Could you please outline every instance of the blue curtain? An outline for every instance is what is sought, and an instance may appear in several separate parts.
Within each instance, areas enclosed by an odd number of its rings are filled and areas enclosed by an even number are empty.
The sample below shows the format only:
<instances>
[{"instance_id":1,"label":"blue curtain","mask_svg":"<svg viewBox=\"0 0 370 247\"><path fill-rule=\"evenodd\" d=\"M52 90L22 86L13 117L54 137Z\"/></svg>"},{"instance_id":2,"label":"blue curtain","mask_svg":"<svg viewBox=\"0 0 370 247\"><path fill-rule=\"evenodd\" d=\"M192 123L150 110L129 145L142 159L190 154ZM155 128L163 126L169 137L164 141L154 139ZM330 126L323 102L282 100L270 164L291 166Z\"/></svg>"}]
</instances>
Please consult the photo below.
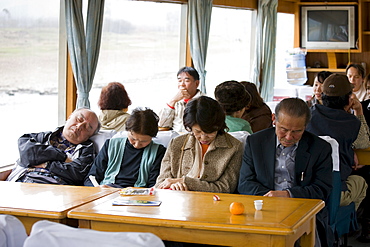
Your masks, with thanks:
<instances>
[{"instance_id":1,"label":"blue curtain","mask_svg":"<svg viewBox=\"0 0 370 247\"><path fill-rule=\"evenodd\" d=\"M86 35L85 32L82 10L82 0L66 0L66 21L67 35L68 49L76 83L77 89L77 103L76 108L86 107L90 109L89 95L93 82L99 55L103 19L104 9L104 0L88 0L88 7L86 27Z\"/></svg>"},{"instance_id":2,"label":"blue curtain","mask_svg":"<svg viewBox=\"0 0 370 247\"><path fill-rule=\"evenodd\" d=\"M189 0L188 3L189 14L188 19L188 24L190 44L190 50L194 65L200 76L201 91L206 94L206 86L205 82L206 74L205 66L208 46L209 34L213 1L214 0Z\"/></svg>"},{"instance_id":3,"label":"blue curtain","mask_svg":"<svg viewBox=\"0 0 370 247\"><path fill-rule=\"evenodd\" d=\"M275 81L275 59L276 39L277 17L277 10L278 0L259 0L258 7L257 17L256 36L256 42L255 57L252 80L256 85L261 95L265 101L271 101L273 97L273 92Z\"/></svg>"}]
</instances>

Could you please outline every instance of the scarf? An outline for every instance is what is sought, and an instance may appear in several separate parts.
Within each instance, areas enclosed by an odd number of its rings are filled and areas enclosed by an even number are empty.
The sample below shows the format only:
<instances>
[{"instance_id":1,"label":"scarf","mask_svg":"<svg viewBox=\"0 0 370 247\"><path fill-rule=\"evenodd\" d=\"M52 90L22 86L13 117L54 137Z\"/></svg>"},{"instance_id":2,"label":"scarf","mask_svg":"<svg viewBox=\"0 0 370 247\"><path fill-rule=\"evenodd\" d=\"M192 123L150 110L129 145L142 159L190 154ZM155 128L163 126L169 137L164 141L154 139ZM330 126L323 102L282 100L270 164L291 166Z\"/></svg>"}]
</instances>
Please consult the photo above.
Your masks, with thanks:
<instances>
[{"instance_id":1,"label":"scarf","mask_svg":"<svg viewBox=\"0 0 370 247\"><path fill-rule=\"evenodd\" d=\"M110 184L115 182L115 178L119 172L121 163L123 159L126 143L127 137L121 138L114 138L110 140L108 148L108 162L103 181L99 184ZM152 140L149 145L144 148L143 154L141 160L139 171L139 175L137 180L135 183L134 187L142 187L146 186L151 166L155 161L159 144L155 143Z\"/></svg>"},{"instance_id":2,"label":"scarf","mask_svg":"<svg viewBox=\"0 0 370 247\"><path fill-rule=\"evenodd\" d=\"M191 169L187 175L186 174L187 177L196 178L200 178L202 175L204 171L203 158L208 149L209 145L201 145L196 139L195 144L195 152L194 163Z\"/></svg>"}]
</instances>

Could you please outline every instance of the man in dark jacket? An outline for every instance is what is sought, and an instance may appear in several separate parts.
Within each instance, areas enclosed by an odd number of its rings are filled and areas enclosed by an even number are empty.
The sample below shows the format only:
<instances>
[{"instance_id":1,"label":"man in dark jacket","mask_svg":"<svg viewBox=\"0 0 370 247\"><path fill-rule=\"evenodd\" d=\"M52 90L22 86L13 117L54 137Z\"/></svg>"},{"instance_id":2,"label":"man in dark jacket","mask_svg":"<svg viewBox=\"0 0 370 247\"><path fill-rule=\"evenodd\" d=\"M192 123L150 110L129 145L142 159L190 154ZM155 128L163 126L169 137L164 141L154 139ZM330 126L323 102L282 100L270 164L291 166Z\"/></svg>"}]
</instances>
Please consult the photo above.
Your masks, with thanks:
<instances>
[{"instance_id":1,"label":"man in dark jacket","mask_svg":"<svg viewBox=\"0 0 370 247\"><path fill-rule=\"evenodd\" d=\"M303 100L296 98L289 98L281 101L276 107L272 118L275 128L271 128L263 130L248 136L246 143L239 180L238 192L242 194L275 197L284 197L305 198L327 200L332 188L332 165L331 148L330 144L318 137L310 133L305 131L306 126L310 119L310 112L308 107ZM317 227L316 236L317 246L332 246L334 239L333 233L328 225L328 214L326 206L317 216Z\"/></svg>"},{"instance_id":2,"label":"man in dark jacket","mask_svg":"<svg viewBox=\"0 0 370 247\"><path fill-rule=\"evenodd\" d=\"M367 185L364 179L357 175L351 175L354 164L354 152L352 147L363 148L368 148L367 144L369 140L366 129L364 134L360 134L361 123L360 116L364 122L361 104L351 98L352 92L352 86L345 75L336 74L332 74L323 82L323 105L316 105L311 108L312 118L310 122L307 126L306 130L317 135L324 136L329 136L335 139L339 145L340 172L341 176L342 188L340 206L346 206L354 202L357 209L361 202L365 198ZM357 145L358 140L364 139L364 146ZM356 114L354 115L347 112L352 107ZM354 107L355 102L358 106Z\"/></svg>"},{"instance_id":3,"label":"man in dark jacket","mask_svg":"<svg viewBox=\"0 0 370 247\"><path fill-rule=\"evenodd\" d=\"M34 183L60 184L69 185L83 185L84 178L88 173L95 157L93 142L88 139L100 130L100 124L96 115L93 111L89 109L82 108L74 111L67 120L64 126L58 128L54 131L24 134L18 141L18 145L20 156L16 163L15 167L7 179L7 181Z\"/></svg>"},{"instance_id":4,"label":"man in dark jacket","mask_svg":"<svg viewBox=\"0 0 370 247\"><path fill-rule=\"evenodd\" d=\"M369 145L369 138L368 131L361 104L353 94L351 85L346 75L332 74L323 82L323 93L322 97L323 105L316 105L311 108L312 116L311 122L307 125L307 130L315 134L330 136L338 142L339 146L340 176L341 174L341 191L340 206L346 206L353 202L355 203L356 211L365 197L368 186L363 177L355 174L366 174L367 167L359 169L355 162L353 148L367 148ZM370 226L368 220L363 219L362 224L362 233L359 239L362 242L370 242L370 236L368 232ZM351 111L355 114L351 114L347 111ZM365 206L367 201L361 206Z\"/></svg>"}]
</instances>

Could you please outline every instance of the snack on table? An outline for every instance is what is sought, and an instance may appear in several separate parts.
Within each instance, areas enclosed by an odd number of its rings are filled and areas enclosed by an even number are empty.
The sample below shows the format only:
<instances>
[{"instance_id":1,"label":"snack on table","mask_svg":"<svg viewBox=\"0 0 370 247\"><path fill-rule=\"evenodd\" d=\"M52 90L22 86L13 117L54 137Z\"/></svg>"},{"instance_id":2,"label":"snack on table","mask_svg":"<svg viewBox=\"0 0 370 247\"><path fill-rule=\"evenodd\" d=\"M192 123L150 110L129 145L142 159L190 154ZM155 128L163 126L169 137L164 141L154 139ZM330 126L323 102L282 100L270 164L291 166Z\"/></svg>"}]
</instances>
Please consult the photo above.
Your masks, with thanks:
<instances>
[{"instance_id":1,"label":"snack on table","mask_svg":"<svg viewBox=\"0 0 370 247\"><path fill-rule=\"evenodd\" d=\"M156 190L152 187L153 188L140 188L126 187L128 188L124 188L119 191L120 195L124 196L129 195L154 195L155 191Z\"/></svg>"},{"instance_id":2,"label":"snack on table","mask_svg":"<svg viewBox=\"0 0 370 247\"><path fill-rule=\"evenodd\" d=\"M219 196L218 195L214 195L213 198L214 201L220 201L221 200Z\"/></svg>"}]
</instances>

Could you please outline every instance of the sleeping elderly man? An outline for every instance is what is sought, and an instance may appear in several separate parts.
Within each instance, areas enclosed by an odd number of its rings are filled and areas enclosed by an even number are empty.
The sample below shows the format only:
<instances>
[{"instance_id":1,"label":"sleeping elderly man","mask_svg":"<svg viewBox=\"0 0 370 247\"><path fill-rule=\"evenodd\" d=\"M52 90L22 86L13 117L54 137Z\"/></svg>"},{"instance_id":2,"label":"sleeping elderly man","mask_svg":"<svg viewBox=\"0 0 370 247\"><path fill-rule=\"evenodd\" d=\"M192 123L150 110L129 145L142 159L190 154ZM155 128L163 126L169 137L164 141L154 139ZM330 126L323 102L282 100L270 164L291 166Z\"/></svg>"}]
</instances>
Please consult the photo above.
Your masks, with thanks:
<instances>
[{"instance_id":1,"label":"sleeping elderly man","mask_svg":"<svg viewBox=\"0 0 370 247\"><path fill-rule=\"evenodd\" d=\"M100 124L96 114L91 109L81 108L74 111L69 117L64 126L60 127L53 131L25 134L19 138L18 143L20 158L16 161L16 165L6 180L9 181L35 183L55 184L70 185L83 185L84 178L88 173L95 158L95 154L93 142L88 139L100 130Z\"/></svg>"}]
</instances>

